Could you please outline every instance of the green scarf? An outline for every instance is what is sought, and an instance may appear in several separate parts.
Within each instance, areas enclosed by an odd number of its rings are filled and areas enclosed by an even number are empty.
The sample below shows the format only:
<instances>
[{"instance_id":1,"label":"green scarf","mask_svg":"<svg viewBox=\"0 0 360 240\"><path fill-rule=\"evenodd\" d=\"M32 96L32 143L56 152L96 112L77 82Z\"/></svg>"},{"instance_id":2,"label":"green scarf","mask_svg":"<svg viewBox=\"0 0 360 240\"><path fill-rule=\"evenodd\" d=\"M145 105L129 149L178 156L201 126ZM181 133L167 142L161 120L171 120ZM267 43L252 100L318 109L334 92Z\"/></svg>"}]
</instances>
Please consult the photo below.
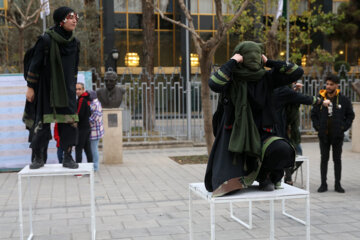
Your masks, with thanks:
<instances>
[{"instance_id":1,"label":"green scarf","mask_svg":"<svg viewBox=\"0 0 360 240\"><path fill-rule=\"evenodd\" d=\"M74 34L68 39L63 38L63 37L52 29L45 32L51 36L50 57L50 69L51 73L50 80L50 106L55 108L62 107L68 107L68 98L65 80L60 52L59 48L59 44L62 45L70 43L74 38Z\"/></svg>"},{"instance_id":2,"label":"green scarf","mask_svg":"<svg viewBox=\"0 0 360 240\"><path fill-rule=\"evenodd\" d=\"M237 45L234 50L234 54L239 52L243 57L243 62L238 64L232 69L233 77L233 81L230 96L231 94L231 99L235 106L235 118L231 135L228 149L233 152L240 153L245 153L250 156L261 157L261 144L260 135L253 119L250 103L247 100L247 81L259 81L264 76L265 72L262 61L263 45L250 41L244 41Z\"/></svg>"}]
</instances>

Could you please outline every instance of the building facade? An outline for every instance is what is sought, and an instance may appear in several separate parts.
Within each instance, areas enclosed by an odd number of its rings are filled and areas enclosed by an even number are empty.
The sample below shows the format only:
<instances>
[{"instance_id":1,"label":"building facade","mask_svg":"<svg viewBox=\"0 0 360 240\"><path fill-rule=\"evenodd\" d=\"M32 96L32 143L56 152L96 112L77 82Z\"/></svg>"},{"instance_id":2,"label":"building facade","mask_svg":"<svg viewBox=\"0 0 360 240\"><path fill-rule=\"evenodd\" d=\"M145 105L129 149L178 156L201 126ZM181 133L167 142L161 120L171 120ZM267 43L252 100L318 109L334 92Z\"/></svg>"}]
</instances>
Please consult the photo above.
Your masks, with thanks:
<instances>
[{"instance_id":1,"label":"building facade","mask_svg":"<svg viewBox=\"0 0 360 240\"><path fill-rule=\"evenodd\" d=\"M143 49L142 20L142 7L141 0L95 0L98 6L100 17L101 45L101 53L102 65L114 66L111 57L111 52L115 49L119 52L119 56L116 62L117 67L130 67L143 66L143 59L142 55ZM159 13L155 12L155 34L156 42L154 46L155 51L155 67L176 67L181 66L181 50L185 45L181 36L184 32L177 26L161 18ZM196 31L204 39L208 39L215 34L217 26L214 0L188 0ZM338 54L338 60L344 60L348 62L352 65L357 65L360 60L360 55L359 53L360 45L358 41L350 44L346 44L334 41L330 42L323 35L314 40L315 44L319 44L325 49L334 53ZM226 37L219 46L216 52L213 60L214 64L219 65L229 59L233 49L239 41L239 35L228 33ZM157 7L163 11L167 17L177 20L181 20L181 12L176 0L157 0ZM316 4L322 4L325 12L331 11L336 13L341 3L350 0L316 0ZM274 0L267 0L263 15L264 23L275 14ZM296 13L300 15L310 7L310 0L301 0ZM190 41L190 50L194 66L198 65L196 53L192 41ZM228 5L223 2L223 14L228 16L232 14L234 10ZM6 14L7 0L0 0L0 13ZM306 55L310 53L310 48L302 54ZM70 6L74 0L67 0ZM0 20L1 26L3 22L3 16Z\"/></svg>"}]
</instances>

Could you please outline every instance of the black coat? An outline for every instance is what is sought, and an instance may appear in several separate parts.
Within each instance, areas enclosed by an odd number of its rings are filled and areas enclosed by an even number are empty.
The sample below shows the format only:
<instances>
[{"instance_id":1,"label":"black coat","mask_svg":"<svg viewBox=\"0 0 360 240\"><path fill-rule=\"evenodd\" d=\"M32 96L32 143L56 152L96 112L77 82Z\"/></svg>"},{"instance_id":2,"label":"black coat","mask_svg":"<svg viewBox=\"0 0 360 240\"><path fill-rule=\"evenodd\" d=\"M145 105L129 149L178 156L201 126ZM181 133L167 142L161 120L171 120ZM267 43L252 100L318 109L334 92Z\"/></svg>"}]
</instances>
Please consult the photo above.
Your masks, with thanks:
<instances>
[{"instance_id":1,"label":"black coat","mask_svg":"<svg viewBox=\"0 0 360 240\"><path fill-rule=\"evenodd\" d=\"M52 90L50 84L50 57L45 55L44 47L46 43L41 37L36 44L34 54L29 69L27 79L27 86L33 88L35 92L34 110L36 112L34 121L36 125L39 121L43 122L47 122L47 119L52 122L54 110L50 105L50 91ZM68 100L68 107L56 108L56 115L60 117L54 121L61 122L72 122L77 121L76 84L77 80L79 57L79 41L74 38L68 45L59 45L60 52L64 75ZM71 32L67 32L59 27L55 27L55 31L67 39L71 37Z\"/></svg>"},{"instance_id":2,"label":"black coat","mask_svg":"<svg viewBox=\"0 0 360 240\"><path fill-rule=\"evenodd\" d=\"M92 129L90 127L89 119L91 115L90 104L90 96L88 92L84 92L77 100L77 111L79 119L78 125L78 129L81 130L88 130Z\"/></svg>"},{"instance_id":3,"label":"black coat","mask_svg":"<svg viewBox=\"0 0 360 240\"><path fill-rule=\"evenodd\" d=\"M254 159L251 159L244 154L243 155L237 154L228 150L229 143L232 130L232 126L234 119L234 106L228 93L231 86L232 77L231 72L232 67L236 64L232 59L219 69L217 73L213 73L218 77L226 75L227 79L223 77L216 81L209 79L209 86L214 92L221 93L218 109L213 118L213 123L215 139L209 158L205 176L205 186L208 191L213 192L223 183L231 179L247 175L258 167L255 163ZM268 62L273 68L265 73L262 79L255 83L248 83L248 100L250 103L254 121L259 131L262 142L267 138L275 134L272 132L268 132L263 129L265 125L264 121L266 120L266 126L270 123L275 124L275 120L274 109L271 101L273 89L283 85L287 85L297 80L302 76L303 71L300 67L290 74L278 72L281 67L285 67L287 63L268 60ZM246 163L246 169L243 167Z\"/></svg>"},{"instance_id":4,"label":"black coat","mask_svg":"<svg viewBox=\"0 0 360 240\"><path fill-rule=\"evenodd\" d=\"M333 108L332 117L328 117L328 108L321 105L312 107L311 114L312 123L314 128L318 133L319 138L325 137L328 133L328 120L332 120L332 126L330 130L332 138L344 138L344 132L350 128L352 123L355 116L351 102L348 98L340 93L332 99ZM318 96L322 98L323 100L324 98L323 94Z\"/></svg>"},{"instance_id":5,"label":"black coat","mask_svg":"<svg viewBox=\"0 0 360 240\"><path fill-rule=\"evenodd\" d=\"M301 93L296 91L290 87L288 86L282 86L280 87L275 89L273 95L273 100L274 108L276 112L276 132L278 136L288 139L287 132L287 120L285 108L287 104L297 104L295 105L301 104L310 105L314 103L314 97L305 95Z\"/></svg>"}]
</instances>

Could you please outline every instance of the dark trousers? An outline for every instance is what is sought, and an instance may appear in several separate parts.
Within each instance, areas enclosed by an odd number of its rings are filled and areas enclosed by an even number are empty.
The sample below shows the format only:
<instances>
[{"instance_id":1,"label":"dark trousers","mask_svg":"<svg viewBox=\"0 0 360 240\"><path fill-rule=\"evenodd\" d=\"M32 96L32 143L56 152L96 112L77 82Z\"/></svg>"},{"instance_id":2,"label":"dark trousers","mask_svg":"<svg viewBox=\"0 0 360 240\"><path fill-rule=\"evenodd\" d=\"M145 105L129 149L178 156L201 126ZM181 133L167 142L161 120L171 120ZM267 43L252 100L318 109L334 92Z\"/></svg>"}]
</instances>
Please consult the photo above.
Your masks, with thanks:
<instances>
[{"instance_id":1,"label":"dark trousers","mask_svg":"<svg viewBox=\"0 0 360 240\"><path fill-rule=\"evenodd\" d=\"M31 142L30 146L32 149L32 160L34 159L35 155L39 157L46 163L47 157L47 153L48 145L49 141L52 137L50 126L50 123L43 124L38 124L35 128L30 131L29 141ZM58 128L60 139L60 147L65 151L69 151L69 148L76 145L77 141L77 128L71 124L63 123L59 123Z\"/></svg>"},{"instance_id":2,"label":"dark trousers","mask_svg":"<svg viewBox=\"0 0 360 240\"><path fill-rule=\"evenodd\" d=\"M292 174L302 165L303 161L296 161L294 166L289 168L286 168L285 171L285 181L287 182L291 182L292 180ZM297 155L302 155L302 148L300 144L299 144L295 146L296 154Z\"/></svg>"},{"instance_id":3,"label":"dark trousers","mask_svg":"<svg viewBox=\"0 0 360 240\"><path fill-rule=\"evenodd\" d=\"M320 171L321 173L321 183L326 185L327 177L328 164L330 152L330 147L332 147L333 159L334 163L335 183L340 183L341 177L341 171L342 167L341 162L342 147L343 143L343 137L333 138L330 136L326 135L324 136L319 138L320 149L321 155Z\"/></svg>"},{"instance_id":4,"label":"dark trousers","mask_svg":"<svg viewBox=\"0 0 360 240\"><path fill-rule=\"evenodd\" d=\"M57 155L59 163L62 163L63 162L64 154L63 148L62 150L59 146L57 149Z\"/></svg>"},{"instance_id":5,"label":"dark trousers","mask_svg":"<svg viewBox=\"0 0 360 240\"><path fill-rule=\"evenodd\" d=\"M82 150L84 149L87 158L87 162L93 162L91 149L90 136L91 130L89 129L79 129L79 136L78 143L75 148L76 150L76 161L77 163L81 163L82 161Z\"/></svg>"},{"instance_id":6,"label":"dark trousers","mask_svg":"<svg viewBox=\"0 0 360 240\"><path fill-rule=\"evenodd\" d=\"M284 175L284 169L294 166L295 156L295 152L293 148L287 141L283 140L277 140L270 144L266 150L264 158L257 179L260 182L264 181L268 176L272 182L275 183L279 182Z\"/></svg>"},{"instance_id":7,"label":"dark trousers","mask_svg":"<svg viewBox=\"0 0 360 240\"><path fill-rule=\"evenodd\" d=\"M60 139L60 148L62 149L66 152L68 152L71 147L76 146L78 142L78 137L79 135L78 128L72 124L60 123L58 123L58 131Z\"/></svg>"}]
</instances>

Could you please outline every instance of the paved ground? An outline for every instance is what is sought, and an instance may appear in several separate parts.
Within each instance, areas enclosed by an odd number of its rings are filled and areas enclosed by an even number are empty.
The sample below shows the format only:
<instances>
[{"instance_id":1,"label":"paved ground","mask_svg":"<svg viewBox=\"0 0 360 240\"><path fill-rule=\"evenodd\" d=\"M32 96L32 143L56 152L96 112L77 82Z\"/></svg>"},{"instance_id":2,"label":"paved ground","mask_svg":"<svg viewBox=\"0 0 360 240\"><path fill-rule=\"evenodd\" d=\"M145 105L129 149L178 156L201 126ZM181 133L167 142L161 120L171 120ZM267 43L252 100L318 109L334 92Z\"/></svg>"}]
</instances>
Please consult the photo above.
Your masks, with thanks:
<instances>
[{"instance_id":1,"label":"paved ground","mask_svg":"<svg viewBox=\"0 0 360 240\"><path fill-rule=\"evenodd\" d=\"M179 148L177 149L151 150L127 150L124 154L124 165L102 165L95 178L97 239L148 240L172 240L189 239L188 232L188 182L202 182L206 165L179 165L168 158L167 156L199 154L205 153L205 148ZM319 149L317 143L303 143L304 155L310 156L312 169L310 173L311 203L311 238L320 240L343 239L360 239L360 154L351 152L351 143L345 143L343 154L343 186L346 190L345 195L333 191L333 163L329 163L329 191L321 194L316 192L319 182ZM72 239L76 240L90 239L90 225L88 177L69 177L42 177L33 179L33 195L35 200L34 223L35 239ZM227 206L218 206L216 212L217 226L217 239L223 240L238 239L268 239L269 223L268 202L258 202L253 204L253 229L249 231L229 218ZM0 239L19 239L17 179L16 173L0 173ZM280 214L280 203L276 203L275 239L305 239L305 227ZM209 207L201 200L196 200L194 219L195 239L204 240L210 239L209 222ZM290 210L300 217L304 216L303 200L289 201ZM246 216L246 204L237 205L239 216ZM23 189L26 198L26 184ZM298 177L296 185L301 185Z\"/></svg>"}]
</instances>

